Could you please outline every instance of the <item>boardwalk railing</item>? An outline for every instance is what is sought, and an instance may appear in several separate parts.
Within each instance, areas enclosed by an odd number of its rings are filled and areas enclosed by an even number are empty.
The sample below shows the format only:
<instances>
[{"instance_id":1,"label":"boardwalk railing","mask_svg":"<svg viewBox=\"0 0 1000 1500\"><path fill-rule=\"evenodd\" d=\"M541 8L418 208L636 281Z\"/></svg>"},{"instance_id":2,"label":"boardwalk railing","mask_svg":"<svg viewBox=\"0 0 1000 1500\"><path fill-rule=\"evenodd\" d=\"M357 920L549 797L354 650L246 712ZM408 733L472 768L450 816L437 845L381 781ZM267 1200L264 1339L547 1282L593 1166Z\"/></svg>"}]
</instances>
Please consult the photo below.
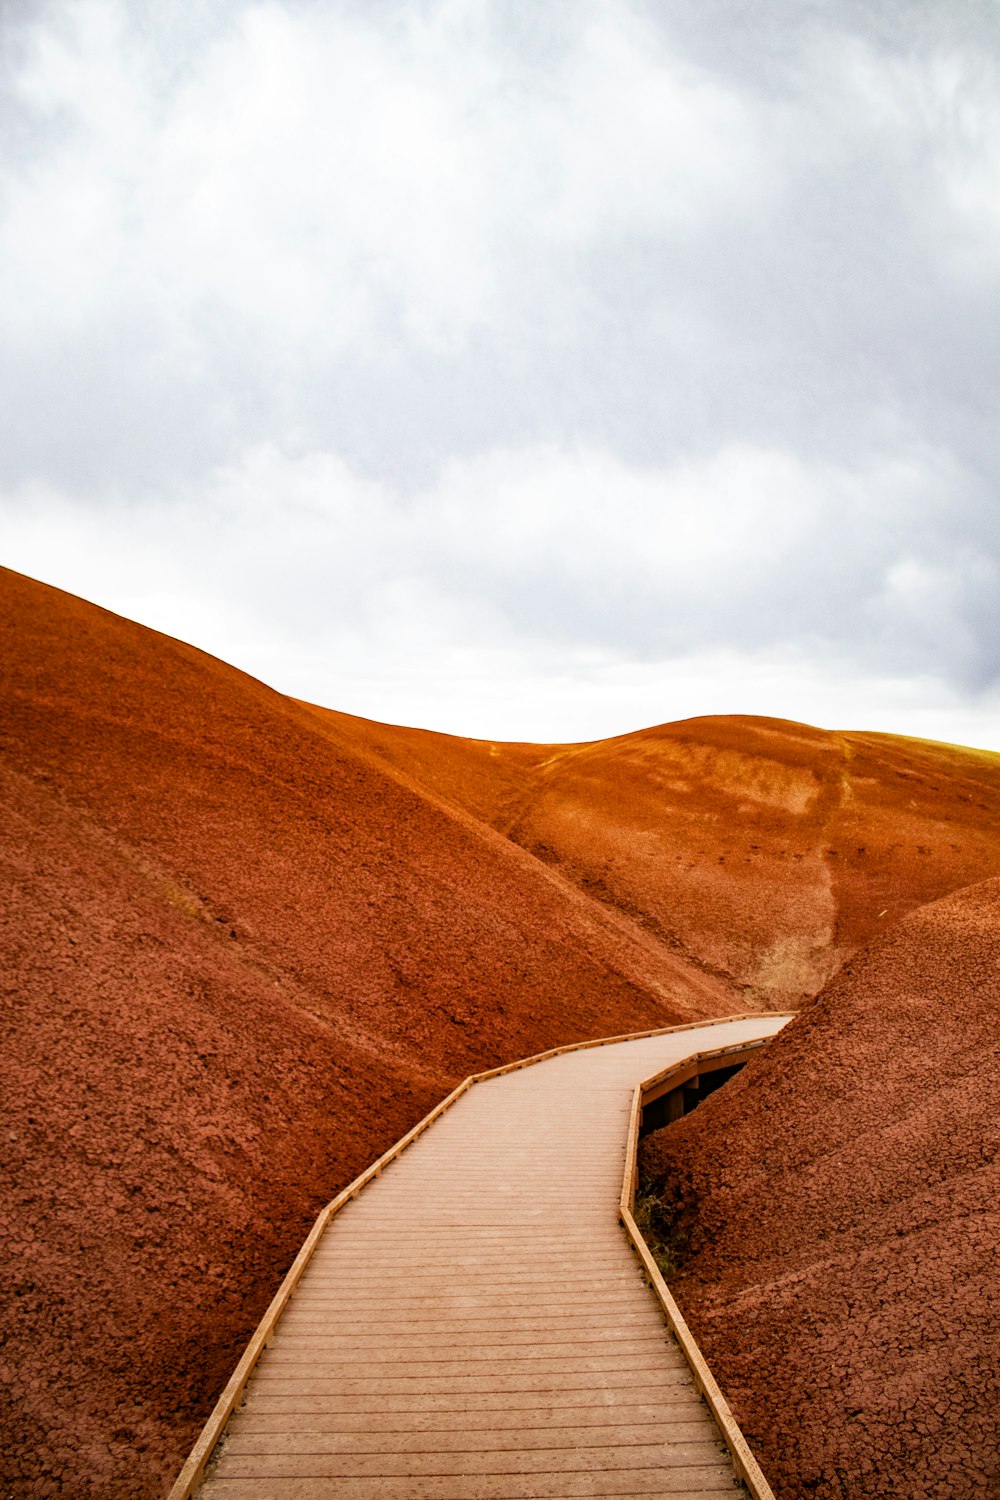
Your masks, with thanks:
<instances>
[{"instance_id":1,"label":"boardwalk railing","mask_svg":"<svg viewBox=\"0 0 1000 1500\"><path fill-rule=\"evenodd\" d=\"M620 1211L621 1221L639 1257L668 1324L689 1365L695 1382L711 1412L730 1453L733 1465L754 1500L774 1500L773 1492L758 1464L725 1398L699 1348L634 1218L639 1135L644 1107L726 1058L734 1065L745 1060L745 1056L767 1044L770 1038L693 1055L636 1084L631 1107Z\"/></svg>"},{"instance_id":2,"label":"boardwalk railing","mask_svg":"<svg viewBox=\"0 0 1000 1500\"><path fill-rule=\"evenodd\" d=\"M169 1494L168 1500L190 1500L202 1479L210 1459L286 1307L331 1220L375 1178L475 1084L526 1068L566 1053L695 1030L729 1022L779 1019L777 1012L752 1012L566 1044L468 1077L399 1140L322 1209L271 1302L194 1445ZM649 1103L667 1089L692 1076L692 1062L732 1054L732 1062L764 1042L694 1054L637 1086L633 1099L621 1203L621 1219L643 1263L669 1324L730 1450L735 1467L755 1500L775 1499L681 1315L632 1216L634 1205L637 1147L644 1097Z\"/></svg>"}]
</instances>

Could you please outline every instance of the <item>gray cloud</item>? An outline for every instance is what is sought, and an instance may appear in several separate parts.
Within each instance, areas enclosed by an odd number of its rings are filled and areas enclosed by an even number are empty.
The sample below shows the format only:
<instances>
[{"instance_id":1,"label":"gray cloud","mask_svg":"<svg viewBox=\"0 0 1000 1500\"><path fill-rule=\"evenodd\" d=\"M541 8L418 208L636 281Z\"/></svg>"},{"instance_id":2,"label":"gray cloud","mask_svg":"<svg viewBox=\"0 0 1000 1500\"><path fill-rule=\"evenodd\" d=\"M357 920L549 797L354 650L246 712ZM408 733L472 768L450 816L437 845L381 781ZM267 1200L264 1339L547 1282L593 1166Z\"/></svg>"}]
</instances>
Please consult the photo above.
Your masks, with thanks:
<instances>
[{"instance_id":1,"label":"gray cloud","mask_svg":"<svg viewBox=\"0 0 1000 1500\"><path fill-rule=\"evenodd\" d=\"M645 721L677 711L666 686L711 659L718 684L756 683L769 712L777 695L850 708L849 682L911 684L882 694L900 725L918 723L921 701L993 735L997 648L1000 193L1000 31L993 6L737 4L735 0L521 5L231 3L210 7L83 0L5 11L0 193L0 516L9 562L212 647L298 691L387 718L461 713L470 678L559 683L564 705L590 700L612 715L652 691Z\"/></svg>"}]
</instances>

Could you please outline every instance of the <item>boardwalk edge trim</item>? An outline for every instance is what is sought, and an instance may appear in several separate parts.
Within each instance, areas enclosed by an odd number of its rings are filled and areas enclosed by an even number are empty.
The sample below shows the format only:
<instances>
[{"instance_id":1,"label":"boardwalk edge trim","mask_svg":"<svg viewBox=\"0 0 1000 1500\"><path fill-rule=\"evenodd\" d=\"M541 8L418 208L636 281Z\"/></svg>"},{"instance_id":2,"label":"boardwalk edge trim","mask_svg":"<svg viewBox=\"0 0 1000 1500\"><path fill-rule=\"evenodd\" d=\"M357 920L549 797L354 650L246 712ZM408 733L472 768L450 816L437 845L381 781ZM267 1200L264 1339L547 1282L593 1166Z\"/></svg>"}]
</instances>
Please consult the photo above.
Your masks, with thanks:
<instances>
[{"instance_id":1,"label":"boardwalk edge trim","mask_svg":"<svg viewBox=\"0 0 1000 1500\"><path fill-rule=\"evenodd\" d=\"M696 1385L710 1410L728 1450L734 1467L753 1500L775 1500L775 1496L667 1284L651 1251L633 1216L637 1179L638 1145L643 1106L652 1090L677 1075L687 1075L693 1065L728 1055L742 1055L768 1044L770 1037L749 1044L745 1043L688 1056L635 1086L630 1113L619 1218L641 1261L647 1278L664 1314L669 1328L689 1365Z\"/></svg>"},{"instance_id":2,"label":"boardwalk edge trim","mask_svg":"<svg viewBox=\"0 0 1000 1500\"><path fill-rule=\"evenodd\" d=\"M204 1476L205 1470L287 1305L332 1218L474 1085L571 1052L679 1033L727 1023L791 1017L793 1012L747 1012L562 1045L465 1078L407 1133L339 1193L320 1212L201 1431L166 1500L189 1500ZM633 1101L620 1217L646 1269L670 1326L729 1449L734 1465L755 1500L774 1500L774 1496L661 1275L632 1216L642 1091L684 1065L679 1063L636 1086ZM731 1050L747 1050L745 1043L733 1048L691 1055L685 1062ZM758 1476L756 1489L750 1475Z\"/></svg>"}]
</instances>

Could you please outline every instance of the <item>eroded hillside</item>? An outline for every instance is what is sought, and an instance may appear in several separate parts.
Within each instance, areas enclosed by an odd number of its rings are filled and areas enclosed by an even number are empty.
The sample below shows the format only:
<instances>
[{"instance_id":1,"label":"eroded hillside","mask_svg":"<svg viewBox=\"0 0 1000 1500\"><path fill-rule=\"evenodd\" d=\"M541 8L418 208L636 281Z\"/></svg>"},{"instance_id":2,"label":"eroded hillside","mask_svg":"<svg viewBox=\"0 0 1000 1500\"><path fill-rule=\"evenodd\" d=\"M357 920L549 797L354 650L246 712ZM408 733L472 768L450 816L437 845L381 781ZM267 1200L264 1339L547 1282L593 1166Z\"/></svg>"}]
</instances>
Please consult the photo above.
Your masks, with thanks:
<instances>
[{"instance_id":1,"label":"eroded hillside","mask_svg":"<svg viewBox=\"0 0 1000 1500\"><path fill-rule=\"evenodd\" d=\"M854 959L745 1071L686 1118L644 1141L640 1169L662 1202L680 1263L671 1286L781 1500L908 1500L915 1495L984 1500L1000 1493L1000 1378L995 1357L1000 1337L996 1255L1000 1224L1000 883L993 879L914 912Z\"/></svg>"},{"instance_id":2,"label":"eroded hillside","mask_svg":"<svg viewBox=\"0 0 1000 1500\"><path fill-rule=\"evenodd\" d=\"M3 1153L0 1408L4 1484L12 1495L153 1496L163 1492L317 1209L467 1072L569 1040L800 1000L881 924L952 887L1000 870L1000 757L876 736L839 736L767 720L699 720L583 746L504 746L382 726L297 704L205 654L15 574L0 571L0 796Z\"/></svg>"},{"instance_id":3,"label":"eroded hillside","mask_svg":"<svg viewBox=\"0 0 1000 1500\"><path fill-rule=\"evenodd\" d=\"M701 718L658 727L606 741L569 746L508 745L466 740L326 714L344 736L415 777L430 790L473 812L590 895L623 914L675 952L742 991L747 1007L787 1008L815 994L844 960L886 925L928 900L1000 872L1000 755L879 734L841 734L763 718Z\"/></svg>"},{"instance_id":4,"label":"eroded hillside","mask_svg":"<svg viewBox=\"0 0 1000 1500\"><path fill-rule=\"evenodd\" d=\"M306 710L205 654L12 573L0 573L3 674L0 767L4 813L0 825L3 1143L0 1408L5 1494L152 1497L175 1471L318 1208L467 1072L564 1041L734 1009L733 993L467 815L442 805L362 750L335 744Z\"/></svg>"}]
</instances>

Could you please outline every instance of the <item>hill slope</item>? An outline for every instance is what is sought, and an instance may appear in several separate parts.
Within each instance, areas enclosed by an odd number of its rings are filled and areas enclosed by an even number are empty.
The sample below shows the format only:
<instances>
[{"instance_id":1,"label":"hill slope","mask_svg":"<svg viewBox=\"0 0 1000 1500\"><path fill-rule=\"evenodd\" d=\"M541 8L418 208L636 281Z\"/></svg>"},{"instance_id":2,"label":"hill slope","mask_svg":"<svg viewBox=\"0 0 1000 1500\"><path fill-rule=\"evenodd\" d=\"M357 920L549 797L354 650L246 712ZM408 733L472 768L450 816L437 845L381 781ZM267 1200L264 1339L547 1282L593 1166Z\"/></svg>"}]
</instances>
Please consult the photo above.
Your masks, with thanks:
<instances>
[{"instance_id":1,"label":"hill slope","mask_svg":"<svg viewBox=\"0 0 1000 1500\"><path fill-rule=\"evenodd\" d=\"M319 711L351 740L419 779L429 790L474 813L604 904L626 915L661 943L743 992L745 1006L794 1007L817 992L843 960L895 919L918 905L1000 872L1000 755L885 735L831 733L784 721L741 717L694 719L594 743L561 747L494 744L381 725Z\"/></svg>"},{"instance_id":2,"label":"hill slope","mask_svg":"<svg viewBox=\"0 0 1000 1500\"><path fill-rule=\"evenodd\" d=\"M690 1116L646 1139L640 1164L664 1202L683 1256L673 1289L781 1500L933 1496L995 1498L1000 1492L1000 1372L1000 1290L996 1260L1000 1217L1000 880L964 890L911 915L855 959L760 1057Z\"/></svg>"},{"instance_id":3,"label":"hill slope","mask_svg":"<svg viewBox=\"0 0 1000 1500\"><path fill-rule=\"evenodd\" d=\"M1000 866L1000 758L872 736L837 736L765 720L699 720L583 747L501 746L382 726L297 704L201 652L14 574L0 571L0 884L0 1089L3 1098L1 1224L10 1250L0 1271L0 1475L13 1495L156 1496L170 1478L318 1207L467 1072L562 1042L799 998L880 920Z\"/></svg>"},{"instance_id":4,"label":"hill slope","mask_svg":"<svg viewBox=\"0 0 1000 1500\"><path fill-rule=\"evenodd\" d=\"M731 992L462 812L446 807L318 724L313 714L205 654L7 571L0 575L3 678L0 724L0 946L4 999L0 1056L4 1165L0 1214L10 1251L3 1260L0 1410L5 1494L157 1495L175 1470L318 1207L469 1071L568 1040L735 1009Z\"/></svg>"}]
</instances>

